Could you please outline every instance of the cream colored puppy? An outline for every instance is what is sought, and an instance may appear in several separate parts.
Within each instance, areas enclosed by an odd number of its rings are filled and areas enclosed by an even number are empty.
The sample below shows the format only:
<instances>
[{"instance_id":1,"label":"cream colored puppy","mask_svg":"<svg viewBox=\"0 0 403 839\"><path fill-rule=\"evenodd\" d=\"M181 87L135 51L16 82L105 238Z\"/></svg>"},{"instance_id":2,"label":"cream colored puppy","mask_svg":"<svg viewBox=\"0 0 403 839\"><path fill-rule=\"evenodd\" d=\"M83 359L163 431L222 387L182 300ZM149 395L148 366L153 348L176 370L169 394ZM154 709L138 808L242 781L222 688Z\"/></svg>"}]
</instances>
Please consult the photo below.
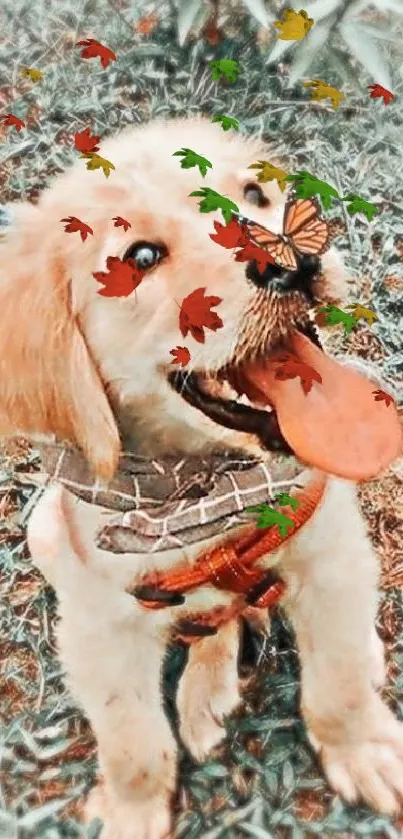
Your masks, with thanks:
<instances>
[{"instance_id":1,"label":"cream colored puppy","mask_svg":"<svg viewBox=\"0 0 403 839\"><path fill-rule=\"evenodd\" d=\"M296 322L308 329L309 292L327 302L344 295L343 271L332 249L323 258L321 267L308 261L290 281L280 272L260 276L255 265L239 262L209 238L214 214L201 214L190 192L206 185L236 202L241 213L280 233L285 199L275 181L258 186L247 167L260 158L275 162L275 154L256 139L247 140L199 118L148 124L102 144L102 154L117 167L108 180L99 172L88 172L81 160L43 193L38 207L16 206L14 223L1 249L0 317L1 321L0 433L55 434L78 444L99 477L110 478L117 464L121 436L139 452L147 455L206 452L222 447L241 447L270 460L259 435L225 427L184 399L171 377L170 348L186 343L192 355L189 371L208 388L223 366L267 352ZM124 588L150 568L164 568L184 558L191 564L206 543L190 547L182 557L176 549L152 556L112 555L94 548L94 533L111 513L78 500L58 486L48 489L30 519L28 537L33 560L58 592L60 619L58 633L60 653L72 691L89 718L98 741L102 782L90 797L87 813L104 819L103 839L163 839L171 832L171 800L177 785L177 745L162 708L160 679L168 628L179 615L229 601L230 595L205 587L187 596L185 606L149 613ZM361 797L378 809L393 812L403 791L403 730L376 692L383 678L382 648L375 632L378 564L357 505L354 483L330 478L324 502L309 524L278 553L279 569L289 585L285 606L296 630L302 665L302 710L312 744L318 750L330 785L349 802ZM216 634L193 645L179 689L178 704L183 742L200 761L225 734L222 721L240 701L237 673L238 623L234 619ZM179 334L177 303L198 286L223 299L218 311L225 325L200 344ZM133 258L149 268L136 293L124 298L103 298L91 272L104 270L108 255ZM195 169L183 170L173 152L188 146L214 163L204 180ZM83 244L78 234L66 235L60 220L72 214L91 226L94 232ZM127 232L112 225L117 214L131 222Z\"/></svg>"}]
</instances>

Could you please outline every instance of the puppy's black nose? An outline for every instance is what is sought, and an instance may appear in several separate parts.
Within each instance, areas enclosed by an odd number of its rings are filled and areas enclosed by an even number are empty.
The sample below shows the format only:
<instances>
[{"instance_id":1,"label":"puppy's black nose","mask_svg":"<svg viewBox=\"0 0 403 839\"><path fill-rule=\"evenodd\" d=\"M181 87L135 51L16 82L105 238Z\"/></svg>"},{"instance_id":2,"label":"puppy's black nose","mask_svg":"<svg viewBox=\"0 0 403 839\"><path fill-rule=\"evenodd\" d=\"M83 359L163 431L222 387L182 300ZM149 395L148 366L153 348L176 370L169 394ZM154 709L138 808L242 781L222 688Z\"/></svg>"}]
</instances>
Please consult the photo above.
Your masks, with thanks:
<instances>
[{"instance_id":1,"label":"puppy's black nose","mask_svg":"<svg viewBox=\"0 0 403 839\"><path fill-rule=\"evenodd\" d=\"M299 258L297 271L290 271L274 264L268 263L263 272L259 272L256 261L249 261L246 268L246 277L258 288L268 288L271 284L275 290L281 292L287 292L291 290L300 290L310 295L311 285L313 279L318 272L320 267L320 262L319 258L315 256L306 255Z\"/></svg>"}]
</instances>

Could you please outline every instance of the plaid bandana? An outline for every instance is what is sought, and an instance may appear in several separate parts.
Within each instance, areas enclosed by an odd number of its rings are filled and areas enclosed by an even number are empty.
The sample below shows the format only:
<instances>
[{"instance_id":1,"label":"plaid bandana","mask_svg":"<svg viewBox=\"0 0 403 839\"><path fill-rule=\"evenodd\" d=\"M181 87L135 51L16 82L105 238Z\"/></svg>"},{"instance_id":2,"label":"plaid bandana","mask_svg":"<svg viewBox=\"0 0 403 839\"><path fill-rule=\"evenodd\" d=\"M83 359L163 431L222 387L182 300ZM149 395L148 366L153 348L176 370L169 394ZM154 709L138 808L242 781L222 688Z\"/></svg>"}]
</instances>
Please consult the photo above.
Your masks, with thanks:
<instances>
[{"instance_id":1,"label":"plaid bandana","mask_svg":"<svg viewBox=\"0 0 403 839\"><path fill-rule=\"evenodd\" d=\"M247 507L266 502L273 504L278 493L286 491L292 494L292 490L303 484L297 482L303 470L295 458L273 455L269 464L240 452L230 451L212 454L208 457L190 456L186 457L148 458L129 452L122 453L117 472L107 486L94 479L84 458L76 451L65 445L41 444L40 450L46 481L57 480L81 499L120 512L97 533L96 546L114 553L152 553L185 546L229 531L235 526L252 521L251 516L244 513Z\"/></svg>"}]
</instances>

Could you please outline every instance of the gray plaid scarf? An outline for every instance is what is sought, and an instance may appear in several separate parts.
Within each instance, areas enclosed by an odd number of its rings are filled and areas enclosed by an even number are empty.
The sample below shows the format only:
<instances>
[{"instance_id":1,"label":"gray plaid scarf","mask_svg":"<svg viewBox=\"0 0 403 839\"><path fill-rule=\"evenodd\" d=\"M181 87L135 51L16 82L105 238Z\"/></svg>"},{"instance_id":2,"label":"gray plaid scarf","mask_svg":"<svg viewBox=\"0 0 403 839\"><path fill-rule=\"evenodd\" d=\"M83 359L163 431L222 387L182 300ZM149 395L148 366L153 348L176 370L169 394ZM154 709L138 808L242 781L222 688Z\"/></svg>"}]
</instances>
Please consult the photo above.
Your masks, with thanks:
<instances>
[{"instance_id":1,"label":"gray plaid scarf","mask_svg":"<svg viewBox=\"0 0 403 839\"><path fill-rule=\"evenodd\" d=\"M84 458L76 450L53 443L40 445L40 450L46 483L55 479L83 500L119 512L98 532L96 541L97 547L116 553L149 553L182 547L231 530L235 526L251 520L245 508L265 502L275 503L275 495L285 491L292 493L292 488L300 486L298 479L302 471L301 465L293 457L273 456L269 464L240 452L230 451L212 454L208 457L190 456L186 457L148 458L129 452L122 453L118 470L107 486L94 479Z\"/></svg>"}]
</instances>

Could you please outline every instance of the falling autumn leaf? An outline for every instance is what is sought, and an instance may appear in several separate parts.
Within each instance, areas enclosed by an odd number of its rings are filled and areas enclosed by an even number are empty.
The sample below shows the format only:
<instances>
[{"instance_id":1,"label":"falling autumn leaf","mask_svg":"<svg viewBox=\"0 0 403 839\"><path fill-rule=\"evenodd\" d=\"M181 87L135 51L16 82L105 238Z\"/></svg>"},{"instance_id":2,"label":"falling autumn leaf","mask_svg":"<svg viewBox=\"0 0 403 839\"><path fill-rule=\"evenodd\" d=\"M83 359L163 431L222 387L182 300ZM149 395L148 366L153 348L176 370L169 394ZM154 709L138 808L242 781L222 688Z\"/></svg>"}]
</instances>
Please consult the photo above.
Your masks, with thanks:
<instances>
[{"instance_id":1,"label":"falling autumn leaf","mask_svg":"<svg viewBox=\"0 0 403 839\"><path fill-rule=\"evenodd\" d=\"M192 336L198 343L205 343L205 338L204 327L215 331L223 326L223 321L216 312L210 310L222 302L222 298L214 296L205 296L206 287L201 288L197 288L184 299L180 308L179 321L180 331L185 338L189 331Z\"/></svg>"},{"instance_id":2,"label":"falling autumn leaf","mask_svg":"<svg viewBox=\"0 0 403 839\"><path fill-rule=\"evenodd\" d=\"M4 124L6 126L12 126L16 128L17 132L20 132L22 128L25 128L25 123L20 119L10 112L9 114L3 115L0 119Z\"/></svg>"},{"instance_id":3,"label":"falling autumn leaf","mask_svg":"<svg viewBox=\"0 0 403 839\"><path fill-rule=\"evenodd\" d=\"M76 132L74 135L74 144L76 149L82 153L85 154L97 152L99 151L99 146L100 136L90 134L90 130L88 127L81 132Z\"/></svg>"},{"instance_id":4,"label":"falling autumn leaf","mask_svg":"<svg viewBox=\"0 0 403 839\"><path fill-rule=\"evenodd\" d=\"M329 305L324 307L319 308L315 316L315 321L319 327L330 325L334 325L343 324L347 335L349 334L356 324L356 320L353 315L342 310L334 305Z\"/></svg>"},{"instance_id":5,"label":"falling autumn leaf","mask_svg":"<svg viewBox=\"0 0 403 839\"><path fill-rule=\"evenodd\" d=\"M319 79L303 82L303 87L310 89L312 100L318 101L329 98L334 109L337 110L341 102L345 97L344 93L343 93L336 88Z\"/></svg>"},{"instance_id":6,"label":"falling autumn leaf","mask_svg":"<svg viewBox=\"0 0 403 839\"><path fill-rule=\"evenodd\" d=\"M118 216L111 219L115 222L114 227L123 227L123 228L126 233L128 229L131 228L131 224L126 220L123 218L119 216Z\"/></svg>"},{"instance_id":7,"label":"falling autumn leaf","mask_svg":"<svg viewBox=\"0 0 403 839\"><path fill-rule=\"evenodd\" d=\"M314 368L294 356L290 353L281 353L277 356L273 356L271 362L278 364L275 374L275 378L282 381L299 377L301 381L302 390L305 394L309 393L312 387L313 381L322 384L322 377Z\"/></svg>"},{"instance_id":8,"label":"falling autumn leaf","mask_svg":"<svg viewBox=\"0 0 403 839\"><path fill-rule=\"evenodd\" d=\"M378 320L378 315L374 312L368 308L358 303L346 305L346 309L353 309L352 314L355 320L363 319L367 322L369 326L372 326L375 320Z\"/></svg>"},{"instance_id":9,"label":"falling autumn leaf","mask_svg":"<svg viewBox=\"0 0 403 839\"><path fill-rule=\"evenodd\" d=\"M78 232L80 233L82 241L86 241L88 234L93 235L93 231L91 227L87 224L83 222L78 218L73 216L69 216L69 217L61 219L61 223L66 223L65 232L69 233Z\"/></svg>"},{"instance_id":10,"label":"falling autumn leaf","mask_svg":"<svg viewBox=\"0 0 403 839\"><path fill-rule=\"evenodd\" d=\"M298 12L295 9L287 8L282 12L283 16L283 20L276 21L272 24L278 29L278 40L300 40L306 37L306 36L314 24L314 20L308 17L307 12L302 9Z\"/></svg>"},{"instance_id":11,"label":"falling autumn leaf","mask_svg":"<svg viewBox=\"0 0 403 839\"><path fill-rule=\"evenodd\" d=\"M35 83L43 79L43 73L39 70L31 68L23 68L20 72L21 76L25 78L29 78L33 83Z\"/></svg>"},{"instance_id":12,"label":"falling autumn leaf","mask_svg":"<svg viewBox=\"0 0 403 839\"><path fill-rule=\"evenodd\" d=\"M134 31L139 34L148 35L152 33L156 28L159 22L159 18L155 11L150 13L139 19L134 26Z\"/></svg>"},{"instance_id":13,"label":"falling autumn leaf","mask_svg":"<svg viewBox=\"0 0 403 839\"><path fill-rule=\"evenodd\" d=\"M93 272L93 275L97 282L103 283L105 287L97 292L101 295L108 297L118 297L129 296L140 284L144 276L144 272L139 269L134 260L130 259L123 262L119 257L108 256L106 260L107 272Z\"/></svg>"},{"instance_id":14,"label":"falling autumn leaf","mask_svg":"<svg viewBox=\"0 0 403 839\"><path fill-rule=\"evenodd\" d=\"M235 255L235 261L240 262L256 261L258 270L261 274L265 270L268 264L276 264L276 260L264 249L259 247L249 240Z\"/></svg>"},{"instance_id":15,"label":"falling autumn leaf","mask_svg":"<svg viewBox=\"0 0 403 839\"><path fill-rule=\"evenodd\" d=\"M286 492L282 492L275 496L275 501L281 506L290 506L294 512L300 505L300 501L292 496Z\"/></svg>"},{"instance_id":16,"label":"falling autumn leaf","mask_svg":"<svg viewBox=\"0 0 403 839\"><path fill-rule=\"evenodd\" d=\"M189 350L185 347L178 346L174 349L170 350L170 353L173 357L171 364L179 363L183 368L189 363L191 356Z\"/></svg>"},{"instance_id":17,"label":"falling autumn leaf","mask_svg":"<svg viewBox=\"0 0 403 839\"><path fill-rule=\"evenodd\" d=\"M95 153L86 153L81 155L81 158L87 159L87 169L90 170L102 169L104 173L105 177L109 177L111 169L115 170L115 167L113 163Z\"/></svg>"},{"instance_id":18,"label":"falling autumn leaf","mask_svg":"<svg viewBox=\"0 0 403 839\"><path fill-rule=\"evenodd\" d=\"M242 69L237 61L232 59L218 59L210 62L210 67L213 81L219 80L223 75L228 82L232 83L236 82L238 76L242 71Z\"/></svg>"},{"instance_id":19,"label":"falling autumn leaf","mask_svg":"<svg viewBox=\"0 0 403 839\"><path fill-rule=\"evenodd\" d=\"M255 506L246 508L246 512L251 512L258 513L258 518L256 522L256 527L264 529L277 525L282 537L286 538L288 530L289 530L295 527L295 522L291 519L279 511L276 510L266 503L263 503Z\"/></svg>"},{"instance_id":20,"label":"falling autumn leaf","mask_svg":"<svg viewBox=\"0 0 403 839\"><path fill-rule=\"evenodd\" d=\"M379 389L372 392L375 397L375 401L377 401L381 402L381 401L385 402L385 403L388 408L390 404L394 402L392 396L381 389Z\"/></svg>"},{"instance_id":21,"label":"falling autumn leaf","mask_svg":"<svg viewBox=\"0 0 403 839\"><path fill-rule=\"evenodd\" d=\"M385 105L388 105L391 101L395 99L395 95L391 92L382 86L378 84L372 84L367 86L368 89L371 90L370 97L374 99L377 98L382 98Z\"/></svg>"},{"instance_id":22,"label":"falling autumn leaf","mask_svg":"<svg viewBox=\"0 0 403 839\"><path fill-rule=\"evenodd\" d=\"M76 46L80 46L83 47L81 54L82 59L87 59L99 57L103 68L107 68L112 60L116 62L117 58L116 55L113 51L106 47L95 39L89 38L90 39L85 39L76 43Z\"/></svg>"},{"instance_id":23,"label":"falling autumn leaf","mask_svg":"<svg viewBox=\"0 0 403 839\"><path fill-rule=\"evenodd\" d=\"M218 26L215 20L210 20L212 21L208 22L202 31L202 35L211 46L215 46L221 43L223 39L223 32Z\"/></svg>"},{"instance_id":24,"label":"falling autumn leaf","mask_svg":"<svg viewBox=\"0 0 403 839\"><path fill-rule=\"evenodd\" d=\"M199 190L191 192L188 197L202 197L202 199L199 203L199 209L201 213L209 213L220 208L224 219L227 223L231 220L234 212L239 213L239 207L227 197L208 187L204 187Z\"/></svg>"},{"instance_id":25,"label":"falling autumn leaf","mask_svg":"<svg viewBox=\"0 0 403 839\"><path fill-rule=\"evenodd\" d=\"M225 248L232 249L246 244L248 240L246 233L245 225L240 225L236 219L232 218L228 224L224 225L217 221L213 222L216 232L209 235L212 240Z\"/></svg>"}]
</instances>

